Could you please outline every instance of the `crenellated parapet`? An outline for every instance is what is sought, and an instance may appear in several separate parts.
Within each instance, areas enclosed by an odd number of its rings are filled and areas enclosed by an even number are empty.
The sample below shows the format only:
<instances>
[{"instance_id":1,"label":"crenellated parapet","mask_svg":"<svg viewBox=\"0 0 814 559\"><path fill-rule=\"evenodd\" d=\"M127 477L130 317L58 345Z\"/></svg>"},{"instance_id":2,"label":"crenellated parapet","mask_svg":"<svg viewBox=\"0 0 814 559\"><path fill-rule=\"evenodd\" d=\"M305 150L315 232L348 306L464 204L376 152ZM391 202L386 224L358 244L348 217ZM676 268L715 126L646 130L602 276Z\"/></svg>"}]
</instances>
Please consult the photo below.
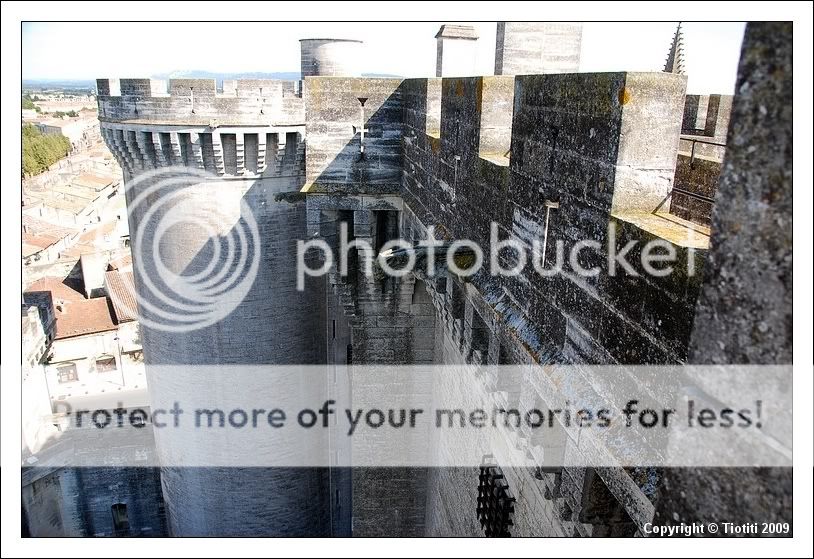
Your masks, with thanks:
<instances>
[{"instance_id":1,"label":"crenellated parapet","mask_svg":"<svg viewBox=\"0 0 814 559\"><path fill-rule=\"evenodd\" d=\"M142 123L156 121L169 124L208 125L214 122L223 125L240 125L295 126L305 123L304 105L301 94L300 82L295 81L246 79L224 80L222 92L217 90L215 79L97 79L99 118L102 122L129 122Z\"/></svg>"},{"instance_id":2,"label":"crenellated parapet","mask_svg":"<svg viewBox=\"0 0 814 559\"><path fill-rule=\"evenodd\" d=\"M429 192L452 204L483 177L483 192L491 192L490 182L505 182L512 173L531 185L544 184L549 196L572 195L605 211L630 213L653 212L670 193L678 148L686 77L653 73L620 72L524 76L504 76L393 80L358 78L309 78L305 80L306 126L309 145L306 184L308 193L405 194L411 184L427 179Z\"/></svg>"},{"instance_id":3,"label":"crenellated parapet","mask_svg":"<svg viewBox=\"0 0 814 559\"><path fill-rule=\"evenodd\" d=\"M168 81L147 79L97 80L99 116L103 138L127 175L132 176L144 171L169 166L186 166L206 170L221 176L254 177L303 175L305 162L304 126L304 109L299 83L276 80L224 80L222 93L217 91L215 81L207 79L172 79Z\"/></svg>"}]
</instances>

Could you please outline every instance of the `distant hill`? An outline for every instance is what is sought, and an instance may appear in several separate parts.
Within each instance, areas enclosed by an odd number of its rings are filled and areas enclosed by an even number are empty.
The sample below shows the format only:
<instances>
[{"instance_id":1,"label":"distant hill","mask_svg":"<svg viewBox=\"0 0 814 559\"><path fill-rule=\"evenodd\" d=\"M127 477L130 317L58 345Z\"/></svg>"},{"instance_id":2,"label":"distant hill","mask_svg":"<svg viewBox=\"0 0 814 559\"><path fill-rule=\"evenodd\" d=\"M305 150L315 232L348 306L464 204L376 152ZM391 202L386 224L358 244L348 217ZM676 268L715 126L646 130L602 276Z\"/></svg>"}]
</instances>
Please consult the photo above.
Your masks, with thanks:
<instances>
[{"instance_id":1,"label":"distant hill","mask_svg":"<svg viewBox=\"0 0 814 559\"><path fill-rule=\"evenodd\" d=\"M200 70L176 70L171 72L155 74L151 77L156 79L191 78L215 79L218 89L222 88L223 80L240 79L265 79L288 80L300 80L300 71L276 72L253 72L231 73L219 73ZM36 80L22 80L22 89L31 91L58 90L65 92L75 91L89 93L95 91L96 85L95 80L65 80L40 79ZM381 78L402 78L398 75L385 73L363 73L362 77Z\"/></svg>"},{"instance_id":2,"label":"distant hill","mask_svg":"<svg viewBox=\"0 0 814 559\"><path fill-rule=\"evenodd\" d=\"M167 73L153 75L153 78L160 79L185 78L194 78L215 79L217 83L218 88L222 87L223 80L244 79L264 79L287 80L300 80L300 71L276 72L253 72L231 73L217 73L199 70L185 70L183 71L175 71ZM394 74L380 73L363 73L362 77L385 78L395 78L402 77Z\"/></svg>"},{"instance_id":3,"label":"distant hill","mask_svg":"<svg viewBox=\"0 0 814 559\"><path fill-rule=\"evenodd\" d=\"M24 79L22 82L22 90L59 90L67 92L73 91L80 92L90 92L95 90L96 84L95 80L56 80L48 79L28 80Z\"/></svg>"},{"instance_id":4,"label":"distant hill","mask_svg":"<svg viewBox=\"0 0 814 559\"><path fill-rule=\"evenodd\" d=\"M299 80L300 76L300 72L254 72L232 73L218 73L199 70L178 70L160 74L154 74L152 77L156 79L191 78L210 79L215 79L217 83L217 87L221 89L223 80L242 79L265 79L288 80Z\"/></svg>"}]
</instances>

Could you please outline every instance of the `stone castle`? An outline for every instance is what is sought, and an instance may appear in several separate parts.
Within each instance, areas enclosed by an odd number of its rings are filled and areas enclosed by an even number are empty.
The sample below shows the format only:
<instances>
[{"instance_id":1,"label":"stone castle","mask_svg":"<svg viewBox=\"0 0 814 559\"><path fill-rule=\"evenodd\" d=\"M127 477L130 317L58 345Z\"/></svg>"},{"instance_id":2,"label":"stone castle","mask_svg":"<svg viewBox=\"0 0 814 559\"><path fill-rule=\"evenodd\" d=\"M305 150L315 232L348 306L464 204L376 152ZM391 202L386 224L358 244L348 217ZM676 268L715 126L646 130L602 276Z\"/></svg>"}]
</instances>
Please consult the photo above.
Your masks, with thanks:
<instances>
[{"instance_id":1,"label":"stone castle","mask_svg":"<svg viewBox=\"0 0 814 559\"><path fill-rule=\"evenodd\" d=\"M301 81L251 80L202 80L98 79L98 111L103 136L129 181L150 170L183 165L227 178L229 188L195 194L195 203L205 208L245 201L259 227L261 263L255 282L235 311L215 325L188 332L171 333L142 328L146 367L164 364L465 364L483 367L486 390L502 405L532 405L543 397L539 379L491 379L490 364L622 364L791 363L791 24L755 23L746 28L735 96L688 96L681 72L579 73L580 25L502 23L498 25L495 76L469 77L476 38L471 28L444 25L438 33L438 78L360 78L361 41L303 39ZM510 433L502 447L482 449L491 461L485 468L162 468L160 477L168 535L511 536L634 536L649 522L674 523L709 519L790 520L791 472L777 469L546 468L542 464L540 441L522 428ZM351 261L351 274L308 279L305 291L296 290L295 241L318 237L338 246L340 225L377 248L396 237L418 242L432 228L443 240L470 239L488 246L491 222L498 222L500 236L528 244L543 233L569 246L587 237L605 243L610 223L620 232L617 244L659 238L674 246L681 270L693 265L703 273L656 278L608 276L606 255L591 255L603 272L588 279L573 274L426 278L417 274L383 282L362 273L364 254ZM198 231L176 231L163 256L181 268L195 270L197 254L206 248ZM480 522L479 488L492 484L511 505L501 526ZM162 433L156 436L157 452L215 452ZM195 378L150 384L151 391L195 391ZM131 231L155 229L158 219L131 212ZM598 452L563 434L559 443L565 453ZM136 279L140 299L155 302L153 294ZM454 453L454 439L433 442Z\"/></svg>"}]
</instances>

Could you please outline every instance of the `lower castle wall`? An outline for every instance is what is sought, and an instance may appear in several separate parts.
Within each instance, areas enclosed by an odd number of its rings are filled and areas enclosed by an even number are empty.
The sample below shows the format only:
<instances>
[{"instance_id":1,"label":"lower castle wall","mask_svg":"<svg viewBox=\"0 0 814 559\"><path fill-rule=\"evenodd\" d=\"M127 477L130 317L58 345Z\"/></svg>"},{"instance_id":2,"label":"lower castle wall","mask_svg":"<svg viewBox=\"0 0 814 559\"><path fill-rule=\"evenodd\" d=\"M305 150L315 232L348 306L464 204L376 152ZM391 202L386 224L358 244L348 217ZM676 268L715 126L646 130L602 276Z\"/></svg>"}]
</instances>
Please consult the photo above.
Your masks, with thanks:
<instances>
[{"instance_id":1,"label":"lower castle wall","mask_svg":"<svg viewBox=\"0 0 814 559\"><path fill-rule=\"evenodd\" d=\"M99 456L102 451L115 462L120 457L129 464L154 462L155 447L153 426L149 425L134 433L130 432L123 436L114 431L100 431L91 426L82 427L86 432L78 446L57 438L44 448L34 466L22 468L22 501L25 531L32 537L108 537L118 535L154 537L167 535L166 522L159 469L154 467L110 467L101 465L92 467L54 467L46 465L53 459L56 464L63 464L62 454L81 461L83 456ZM114 526L112 508L116 504L126 505L127 529L117 534Z\"/></svg>"},{"instance_id":2,"label":"lower castle wall","mask_svg":"<svg viewBox=\"0 0 814 559\"><path fill-rule=\"evenodd\" d=\"M128 536L145 537L167 536L163 507L159 470L155 468L134 468L65 468L54 471L23 487L23 511L29 535L33 537L109 537L115 535L111 505L121 503L126 504L129 523Z\"/></svg>"}]
</instances>

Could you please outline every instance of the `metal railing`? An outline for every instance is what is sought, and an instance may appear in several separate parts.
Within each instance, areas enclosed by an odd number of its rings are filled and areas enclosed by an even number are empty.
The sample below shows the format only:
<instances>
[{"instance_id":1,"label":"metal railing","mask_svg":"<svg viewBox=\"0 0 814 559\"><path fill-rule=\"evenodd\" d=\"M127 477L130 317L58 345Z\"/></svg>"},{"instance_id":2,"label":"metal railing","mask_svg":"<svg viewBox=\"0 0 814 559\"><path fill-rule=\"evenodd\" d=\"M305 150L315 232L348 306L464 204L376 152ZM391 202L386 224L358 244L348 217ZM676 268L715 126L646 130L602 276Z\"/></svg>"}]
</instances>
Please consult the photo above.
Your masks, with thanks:
<instances>
[{"instance_id":1,"label":"metal railing","mask_svg":"<svg viewBox=\"0 0 814 559\"><path fill-rule=\"evenodd\" d=\"M722 143L694 138L681 137L680 139L683 141L687 141L691 142L690 163L690 168L694 169L695 158L696 144L701 143L699 144L712 145L718 147L726 148L726 144Z\"/></svg>"},{"instance_id":2,"label":"metal railing","mask_svg":"<svg viewBox=\"0 0 814 559\"><path fill-rule=\"evenodd\" d=\"M679 187L674 187L670 190L669 195L676 193L691 197L714 205L715 199L712 197L690 191Z\"/></svg>"},{"instance_id":3,"label":"metal railing","mask_svg":"<svg viewBox=\"0 0 814 559\"><path fill-rule=\"evenodd\" d=\"M694 169L694 166L696 154L696 144L701 144L710 145L723 148L726 148L726 144L723 143L682 136L679 140L691 142L690 161L690 169ZM668 193L667 199L674 193L684 195L713 205L715 201L714 197L713 197L698 193L682 188L674 186Z\"/></svg>"}]
</instances>

